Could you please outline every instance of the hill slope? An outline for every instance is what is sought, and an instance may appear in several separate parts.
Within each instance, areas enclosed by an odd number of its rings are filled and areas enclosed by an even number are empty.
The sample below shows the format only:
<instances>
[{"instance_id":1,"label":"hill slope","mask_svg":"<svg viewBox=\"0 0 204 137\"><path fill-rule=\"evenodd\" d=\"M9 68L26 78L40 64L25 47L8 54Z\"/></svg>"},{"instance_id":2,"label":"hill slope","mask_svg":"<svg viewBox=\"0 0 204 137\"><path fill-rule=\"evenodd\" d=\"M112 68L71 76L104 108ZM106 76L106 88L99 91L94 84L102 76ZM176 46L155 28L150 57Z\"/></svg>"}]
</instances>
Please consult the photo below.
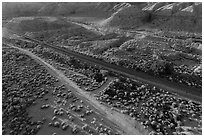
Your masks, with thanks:
<instances>
[{"instance_id":1,"label":"hill slope","mask_svg":"<svg viewBox=\"0 0 204 137\"><path fill-rule=\"evenodd\" d=\"M201 32L202 30L202 3L188 3L182 2L180 3L149 3L145 5L142 9L136 5L126 4L123 3L119 5L122 5L120 9L119 9L103 22L103 25L114 26L131 29L145 26L149 28L154 28L163 30L184 31L197 32Z\"/></svg>"},{"instance_id":2,"label":"hill slope","mask_svg":"<svg viewBox=\"0 0 204 137\"><path fill-rule=\"evenodd\" d=\"M139 2L122 2L124 3L118 2L95 2L97 3L89 2L79 2L81 3L69 2L65 3L59 2L59 3L56 2L52 3L3 3L2 12L3 17L24 16L63 16L70 17L68 16L85 17L89 17L100 18L104 20L100 24L104 26L114 27L118 27L128 29L143 27L160 29L164 30L185 31L197 32L201 32L202 28L202 3L184 2L151 2L147 3L143 2L137 3Z\"/></svg>"}]
</instances>

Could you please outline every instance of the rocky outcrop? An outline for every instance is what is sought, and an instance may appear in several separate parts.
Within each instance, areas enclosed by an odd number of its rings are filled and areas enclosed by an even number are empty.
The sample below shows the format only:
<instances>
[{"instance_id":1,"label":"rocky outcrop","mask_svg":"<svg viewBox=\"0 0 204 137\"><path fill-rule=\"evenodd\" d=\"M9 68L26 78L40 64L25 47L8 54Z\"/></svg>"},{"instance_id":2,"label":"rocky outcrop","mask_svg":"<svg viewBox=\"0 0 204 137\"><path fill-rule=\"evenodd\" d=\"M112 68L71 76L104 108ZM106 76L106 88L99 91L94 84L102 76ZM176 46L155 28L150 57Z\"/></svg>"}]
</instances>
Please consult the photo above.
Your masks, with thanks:
<instances>
[{"instance_id":1,"label":"rocky outcrop","mask_svg":"<svg viewBox=\"0 0 204 137\"><path fill-rule=\"evenodd\" d=\"M183 31L198 32L202 32L202 3L190 3L180 2L178 3L166 3L165 5L161 6L160 5L162 4L158 3L154 3L143 8L143 11L145 11L149 12L149 16L151 16L151 20L149 20L148 26L152 28L155 28L163 30ZM157 5L159 4L158 8L156 10L155 6Z\"/></svg>"},{"instance_id":2,"label":"rocky outcrop","mask_svg":"<svg viewBox=\"0 0 204 137\"><path fill-rule=\"evenodd\" d=\"M163 2L150 2L152 3L147 3L145 7L142 8L137 6L136 4L124 3L119 3L114 6L113 5L112 11L114 11L112 15L101 23L103 25L107 26L111 26L129 29L131 29L145 26L146 27L155 28L161 30L187 31L196 32L201 32L202 28L202 22L201 18L202 14L202 4L200 3L186 2L173 2L169 3Z\"/></svg>"},{"instance_id":3,"label":"rocky outcrop","mask_svg":"<svg viewBox=\"0 0 204 137\"><path fill-rule=\"evenodd\" d=\"M6 16L66 16L70 16L89 17L100 18L104 20L99 23L103 26L119 27L122 28L130 29L142 27L146 27L160 29L165 29L179 31L186 31L201 32L202 28L202 3L197 2L152 2L146 3L142 2L138 3L124 2L123 3L119 2L101 2L97 3L89 2L83 2L77 3L73 2L65 3L59 2L59 3L56 2L52 3L34 3L36 4L22 3L17 4L15 3L3 3L2 9L3 13L3 17Z\"/></svg>"},{"instance_id":4,"label":"rocky outcrop","mask_svg":"<svg viewBox=\"0 0 204 137\"><path fill-rule=\"evenodd\" d=\"M113 8L115 12L108 18L103 22L103 25L119 27L126 28L134 28L142 25L144 20L146 19L147 14L139 8L138 7L137 5L133 5L126 3L120 3L122 4L115 5Z\"/></svg>"},{"instance_id":5,"label":"rocky outcrop","mask_svg":"<svg viewBox=\"0 0 204 137\"><path fill-rule=\"evenodd\" d=\"M153 2L151 3L147 3L149 4L142 9L144 11L146 11L153 12L159 8L165 5L167 3L163 2Z\"/></svg>"}]
</instances>

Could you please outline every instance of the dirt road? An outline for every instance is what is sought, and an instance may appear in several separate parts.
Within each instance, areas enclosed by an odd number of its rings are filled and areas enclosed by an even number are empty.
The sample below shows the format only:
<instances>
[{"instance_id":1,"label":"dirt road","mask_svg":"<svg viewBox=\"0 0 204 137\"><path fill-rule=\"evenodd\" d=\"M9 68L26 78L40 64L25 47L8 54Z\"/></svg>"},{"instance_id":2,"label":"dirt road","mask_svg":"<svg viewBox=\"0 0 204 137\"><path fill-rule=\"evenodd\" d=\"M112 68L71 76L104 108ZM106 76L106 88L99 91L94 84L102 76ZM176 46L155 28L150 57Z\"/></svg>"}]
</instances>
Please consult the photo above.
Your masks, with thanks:
<instances>
[{"instance_id":1,"label":"dirt road","mask_svg":"<svg viewBox=\"0 0 204 137\"><path fill-rule=\"evenodd\" d=\"M128 69L123 67L119 67L116 65L108 63L104 61L99 60L92 57L77 53L67 49L66 50L59 47L54 46L44 43L44 46L54 49L57 52L64 53L62 54L74 56L81 60L86 62L89 63L101 66L104 68L123 75L140 81L149 84L176 94L184 98L190 99L196 102L202 102L202 89L194 88L195 87L186 86L186 85L174 82L172 82L164 78L160 78L152 76L140 71L136 71L132 69ZM39 42L42 43L39 41L35 40L35 42Z\"/></svg>"},{"instance_id":2,"label":"dirt road","mask_svg":"<svg viewBox=\"0 0 204 137\"><path fill-rule=\"evenodd\" d=\"M76 92L74 93L76 94L83 97L90 105L95 107L96 109L100 111L100 113L104 115L107 119L111 121L121 129L124 133L125 134L133 135L148 134L148 132L144 129L140 123L134 120L129 116L116 111L111 109L112 108L103 105L98 101L97 101L95 96L89 92L84 91L77 86L74 82L70 80L61 72L46 62L42 59L32 53L31 52L21 48L16 47L10 44L8 45L12 47L18 49L29 56L34 59L39 63L45 66L52 75L56 77L66 86L74 88Z\"/></svg>"},{"instance_id":3,"label":"dirt road","mask_svg":"<svg viewBox=\"0 0 204 137\"><path fill-rule=\"evenodd\" d=\"M67 21L67 22L72 23L74 24L82 27L95 33L101 35L105 35L105 33L99 29L97 29L97 28L90 25L88 25L81 23L76 22L68 20Z\"/></svg>"},{"instance_id":4,"label":"dirt road","mask_svg":"<svg viewBox=\"0 0 204 137\"><path fill-rule=\"evenodd\" d=\"M168 80L165 78L161 78L152 76L140 71L132 70L134 69L129 69L122 67L118 67L117 65L111 64L107 62L96 59L92 57L75 52L68 49L63 49L63 48L48 44L44 42L33 39L26 36L29 40L42 44L42 45L53 49L57 52L64 53L62 54L74 56L83 61L85 61L88 63L89 63L101 66L104 68L123 75L140 81L149 84L176 94L184 98L190 99L196 102L202 102L202 89L200 88L191 87L180 83L172 82Z\"/></svg>"},{"instance_id":5,"label":"dirt road","mask_svg":"<svg viewBox=\"0 0 204 137\"><path fill-rule=\"evenodd\" d=\"M58 47L44 43L41 42L43 41L39 41L34 39L28 38L33 41L41 44L44 46L49 47L54 49L55 51L60 52L66 55L70 55L75 56L81 60L85 61L89 63L101 66L107 69L129 77L151 85L156 86L160 88L177 94L182 97L193 100L193 101L198 102L202 102L202 91L201 87L200 89L184 85L185 84L175 83L177 82L172 82L164 78L160 78L152 76L149 75L143 72L139 72L134 70L123 68L125 67L119 67L116 65L105 62L98 59L77 53L67 49L66 50L59 47ZM86 29L90 29L88 25L85 25L85 26L79 23L77 23L77 24L86 28ZM98 32L94 29L91 30L96 32Z\"/></svg>"}]
</instances>

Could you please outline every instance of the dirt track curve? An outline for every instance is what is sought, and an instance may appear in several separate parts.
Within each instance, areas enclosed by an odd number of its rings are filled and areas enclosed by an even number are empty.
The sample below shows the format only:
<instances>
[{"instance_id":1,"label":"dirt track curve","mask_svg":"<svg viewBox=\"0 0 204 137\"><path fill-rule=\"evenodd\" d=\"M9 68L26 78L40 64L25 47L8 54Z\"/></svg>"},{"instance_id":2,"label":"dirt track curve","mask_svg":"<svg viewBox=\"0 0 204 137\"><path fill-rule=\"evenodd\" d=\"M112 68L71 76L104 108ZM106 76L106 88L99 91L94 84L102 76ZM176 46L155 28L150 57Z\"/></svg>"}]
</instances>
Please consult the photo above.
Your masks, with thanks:
<instances>
[{"instance_id":1,"label":"dirt track curve","mask_svg":"<svg viewBox=\"0 0 204 137\"><path fill-rule=\"evenodd\" d=\"M68 49L63 49L63 48L47 44L47 43L42 42L35 39L30 39L32 38L26 37L33 41L41 44L44 46L51 48L58 52L65 54L65 55L74 56L83 61L100 66L101 66L104 68L128 77L138 80L142 82L147 83L151 85L156 86L160 88L177 94L182 97L193 100L193 101L198 102L202 102L202 90L200 87L200 89L193 87L188 86L180 83L172 82L164 78L155 77L147 74L143 72L134 70L133 69L129 69L112 64L109 63L92 57L75 52Z\"/></svg>"},{"instance_id":2,"label":"dirt track curve","mask_svg":"<svg viewBox=\"0 0 204 137\"><path fill-rule=\"evenodd\" d=\"M74 82L70 80L61 72L49 64L39 57L35 55L29 51L26 50L9 44L6 44L9 46L15 48L28 55L39 63L43 65L50 72L51 72L52 75L56 77L66 86L74 88L76 92L74 93L76 94L83 97L89 104L99 110L101 114L105 116L108 120L112 122L120 128L125 133L123 134L133 135L148 134L146 130L142 127L140 123L134 120L129 116L116 111L111 109L111 108L104 105L100 104L100 102L96 100L95 96L89 92L84 91L77 86Z\"/></svg>"}]
</instances>

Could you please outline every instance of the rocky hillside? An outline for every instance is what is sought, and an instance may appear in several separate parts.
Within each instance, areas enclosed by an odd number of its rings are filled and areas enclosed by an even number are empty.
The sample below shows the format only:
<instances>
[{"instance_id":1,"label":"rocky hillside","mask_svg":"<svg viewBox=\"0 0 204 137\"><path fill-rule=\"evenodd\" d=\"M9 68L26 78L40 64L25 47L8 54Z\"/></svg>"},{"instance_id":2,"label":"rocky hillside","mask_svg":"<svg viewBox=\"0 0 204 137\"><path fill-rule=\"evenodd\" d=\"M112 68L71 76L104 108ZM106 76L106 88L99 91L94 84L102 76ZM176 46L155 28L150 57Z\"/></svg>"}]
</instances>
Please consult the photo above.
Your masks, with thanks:
<instances>
[{"instance_id":1,"label":"rocky hillside","mask_svg":"<svg viewBox=\"0 0 204 137\"><path fill-rule=\"evenodd\" d=\"M109 10L110 8L111 10L114 4L115 3L100 3L82 2L78 3L72 2L62 2L56 3L58 2L42 3L28 3L24 2L26 3L3 3L2 9L4 18L5 17L16 16L31 16L35 15L42 16L90 16L105 17L110 16L111 12Z\"/></svg>"},{"instance_id":2,"label":"rocky hillside","mask_svg":"<svg viewBox=\"0 0 204 137\"><path fill-rule=\"evenodd\" d=\"M183 31L198 32L202 32L202 4L200 3L169 3L171 4L166 4L153 10L149 10L150 17L151 17L149 21L150 21L150 25L149 26L156 28L168 30ZM146 11L148 11L146 10L151 8L145 8L147 9L142 9Z\"/></svg>"},{"instance_id":3,"label":"rocky hillside","mask_svg":"<svg viewBox=\"0 0 204 137\"><path fill-rule=\"evenodd\" d=\"M127 3L121 3L116 5L115 7L120 7L108 18L103 22L104 25L113 26L118 26L118 27L131 29L145 26L149 28L155 28L163 30L187 31L196 32L201 32L202 30L202 3L183 3L185 2L177 3L166 3L163 2L159 3L148 3L142 8L137 5L135 5Z\"/></svg>"},{"instance_id":4,"label":"rocky hillside","mask_svg":"<svg viewBox=\"0 0 204 137\"><path fill-rule=\"evenodd\" d=\"M18 2L11 2L5 3L7 2L3 2L2 5L2 16L7 18L9 17L24 16L30 16L38 14L38 10L44 5L45 5L45 3L41 3L27 2L22 2L24 3Z\"/></svg>"},{"instance_id":5,"label":"rocky hillside","mask_svg":"<svg viewBox=\"0 0 204 137\"><path fill-rule=\"evenodd\" d=\"M103 20L100 24L104 26L118 27L128 29L138 28L143 27L160 29L164 30L165 29L172 30L197 32L201 32L202 28L202 3L186 2L148 2L150 3L144 2L126 2L122 3L112 2L103 2L97 3L87 2L73 3L75 2L64 3L60 2L60 3L55 2L55 3L3 3L2 9L2 13L3 17L24 16L68 16L89 17L102 18Z\"/></svg>"},{"instance_id":6,"label":"rocky hillside","mask_svg":"<svg viewBox=\"0 0 204 137\"><path fill-rule=\"evenodd\" d=\"M124 28L133 28L138 27L144 24L146 19L148 15L149 14L145 12L141 10L141 9L138 5L134 5L127 3L119 3L113 7L113 13L109 18L105 19L102 23L102 25L107 26L116 26Z\"/></svg>"}]
</instances>

